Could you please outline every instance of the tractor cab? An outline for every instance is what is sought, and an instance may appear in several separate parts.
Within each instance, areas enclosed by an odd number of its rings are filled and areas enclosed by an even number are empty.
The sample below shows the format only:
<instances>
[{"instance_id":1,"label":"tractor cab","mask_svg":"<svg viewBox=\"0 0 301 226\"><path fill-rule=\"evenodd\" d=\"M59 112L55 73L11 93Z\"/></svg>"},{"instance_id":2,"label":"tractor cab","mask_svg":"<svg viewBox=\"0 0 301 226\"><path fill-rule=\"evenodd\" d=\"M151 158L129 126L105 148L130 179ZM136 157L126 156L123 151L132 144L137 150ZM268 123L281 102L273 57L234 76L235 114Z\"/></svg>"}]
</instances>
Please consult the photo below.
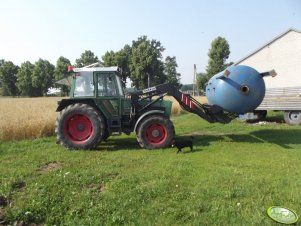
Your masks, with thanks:
<instances>
[{"instance_id":1,"label":"tractor cab","mask_svg":"<svg viewBox=\"0 0 301 226\"><path fill-rule=\"evenodd\" d=\"M70 98L81 98L85 97L85 98L89 97L93 98L102 97L119 97L124 96L119 72L118 67L96 67L92 68L74 68L73 71L74 73L71 86Z\"/></svg>"}]
</instances>

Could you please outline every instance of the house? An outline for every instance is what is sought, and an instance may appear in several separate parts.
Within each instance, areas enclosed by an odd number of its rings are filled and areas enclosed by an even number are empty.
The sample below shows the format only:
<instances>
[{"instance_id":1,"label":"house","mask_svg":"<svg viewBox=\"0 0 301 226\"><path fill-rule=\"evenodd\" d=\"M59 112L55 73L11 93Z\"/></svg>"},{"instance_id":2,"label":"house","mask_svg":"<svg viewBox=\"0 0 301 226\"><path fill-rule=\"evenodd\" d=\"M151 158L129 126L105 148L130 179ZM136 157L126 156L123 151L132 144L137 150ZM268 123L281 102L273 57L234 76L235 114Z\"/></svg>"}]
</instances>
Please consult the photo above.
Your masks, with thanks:
<instances>
[{"instance_id":1,"label":"house","mask_svg":"<svg viewBox=\"0 0 301 226\"><path fill-rule=\"evenodd\" d=\"M273 69L277 72L277 76L273 78L269 77L265 77L266 88L289 87L301 86L301 31L292 28L279 35L261 47L235 63L235 65L245 65L250 66L254 68L260 72L268 71Z\"/></svg>"}]
</instances>

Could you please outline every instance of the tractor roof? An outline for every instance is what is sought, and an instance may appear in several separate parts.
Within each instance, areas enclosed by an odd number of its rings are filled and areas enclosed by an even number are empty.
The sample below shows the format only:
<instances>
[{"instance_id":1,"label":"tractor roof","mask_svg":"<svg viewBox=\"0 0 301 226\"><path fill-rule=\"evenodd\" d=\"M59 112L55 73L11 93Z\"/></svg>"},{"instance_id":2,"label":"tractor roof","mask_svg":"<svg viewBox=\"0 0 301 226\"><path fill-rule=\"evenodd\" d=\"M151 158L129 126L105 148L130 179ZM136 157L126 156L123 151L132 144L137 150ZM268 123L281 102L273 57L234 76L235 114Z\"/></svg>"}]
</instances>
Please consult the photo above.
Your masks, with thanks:
<instances>
[{"instance_id":1,"label":"tractor roof","mask_svg":"<svg viewBox=\"0 0 301 226\"><path fill-rule=\"evenodd\" d=\"M120 68L116 66L111 66L113 67L88 67L76 68L72 68L73 72L119 72L120 74ZM67 77L55 82L57 84L70 86L72 82L72 75L71 75Z\"/></svg>"},{"instance_id":2,"label":"tractor roof","mask_svg":"<svg viewBox=\"0 0 301 226\"><path fill-rule=\"evenodd\" d=\"M116 66L112 66L114 67L95 67L89 68L85 67L81 68L73 68L73 71L76 72L85 72L83 71L88 72L102 71L111 72L117 72L115 71L119 72L120 71L118 67Z\"/></svg>"}]
</instances>

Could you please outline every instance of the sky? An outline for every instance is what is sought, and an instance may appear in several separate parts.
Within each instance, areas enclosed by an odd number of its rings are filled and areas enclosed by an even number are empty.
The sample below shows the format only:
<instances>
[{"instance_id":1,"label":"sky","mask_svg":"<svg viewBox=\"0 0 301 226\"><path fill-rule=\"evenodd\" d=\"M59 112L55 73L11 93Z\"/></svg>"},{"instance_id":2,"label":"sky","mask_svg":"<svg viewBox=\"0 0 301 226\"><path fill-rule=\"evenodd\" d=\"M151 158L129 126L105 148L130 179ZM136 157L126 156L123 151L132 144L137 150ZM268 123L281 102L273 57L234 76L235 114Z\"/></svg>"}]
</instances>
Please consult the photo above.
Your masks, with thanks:
<instances>
[{"instance_id":1,"label":"sky","mask_svg":"<svg viewBox=\"0 0 301 226\"><path fill-rule=\"evenodd\" d=\"M35 62L40 58L48 60L54 65L60 56L66 57L73 63L86 50L91 50L100 60L107 50L118 51L139 37L145 35L150 39L160 41L165 50L162 57L175 56L178 64L177 70L181 75L181 83L186 84L193 82L193 65L196 64L198 72L205 72L208 61L208 52L212 41L219 36L223 37L229 42L231 52L227 62L235 62L262 46L277 36L291 28L301 31L301 0L295 0L177 0L53 0L0 0L0 58L18 65L26 61Z\"/></svg>"}]
</instances>

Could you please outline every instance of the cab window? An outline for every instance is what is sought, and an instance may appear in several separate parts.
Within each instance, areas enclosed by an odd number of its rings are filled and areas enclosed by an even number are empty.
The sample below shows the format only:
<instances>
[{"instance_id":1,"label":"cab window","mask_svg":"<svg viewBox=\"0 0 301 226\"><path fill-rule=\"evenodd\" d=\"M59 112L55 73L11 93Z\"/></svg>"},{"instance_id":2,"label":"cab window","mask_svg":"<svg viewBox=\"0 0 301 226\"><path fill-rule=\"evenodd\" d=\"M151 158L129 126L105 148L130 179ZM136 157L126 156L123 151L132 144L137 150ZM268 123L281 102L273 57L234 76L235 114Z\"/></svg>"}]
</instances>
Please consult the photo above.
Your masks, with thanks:
<instances>
[{"instance_id":1,"label":"cab window","mask_svg":"<svg viewBox=\"0 0 301 226\"><path fill-rule=\"evenodd\" d=\"M114 73L99 73L97 74L98 82L98 96L118 96L118 92L115 75Z\"/></svg>"},{"instance_id":2,"label":"cab window","mask_svg":"<svg viewBox=\"0 0 301 226\"><path fill-rule=\"evenodd\" d=\"M93 73L89 72L82 72L75 77L75 82L74 97L87 96L94 96L94 90L93 77Z\"/></svg>"}]
</instances>

